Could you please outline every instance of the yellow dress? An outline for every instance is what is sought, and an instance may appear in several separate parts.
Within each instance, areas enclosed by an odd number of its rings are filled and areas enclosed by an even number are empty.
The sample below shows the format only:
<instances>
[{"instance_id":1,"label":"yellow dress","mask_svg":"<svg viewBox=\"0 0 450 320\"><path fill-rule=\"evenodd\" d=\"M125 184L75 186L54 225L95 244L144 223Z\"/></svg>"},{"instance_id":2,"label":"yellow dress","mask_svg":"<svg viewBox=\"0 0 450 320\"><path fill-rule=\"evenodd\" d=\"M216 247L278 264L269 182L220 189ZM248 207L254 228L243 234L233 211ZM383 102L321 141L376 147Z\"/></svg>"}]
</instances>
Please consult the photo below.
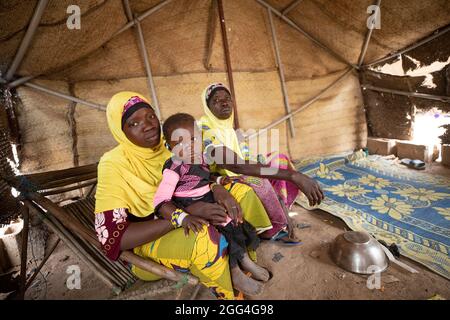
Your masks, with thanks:
<instances>
[{"instance_id":1,"label":"yellow dress","mask_svg":"<svg viewBox=\"0 0 450 320\"><path fill-rule=\"evenodd\" d=\"M95 213L100 213L118 208L125 208L131 214L137 217L146 217L153 213L153 196L162 177L162 165L171 155L162 142L154 149L138 147L127 139L121 128L121 118L124 105L132 96L145 97L133 92L120 92L112 97L107 108L107 114L108 126L119 145L101 158L98 168L98 182ZM211 289L216 296L221 299L234 299L227 254L227 243L224 237L212 226L206 227L196 235L191 232L187 238L182 229L176 229L156 240L134 248L134 252L141 257L153 260L167 267L183 272L189 272L198 277L203 284ZM240 204L243 210L244 218L254 226L260 232L272 228L263 206L251 188L244 186L232 187L230 191ZM159 278L155 275L133 266L132 270L140 278L144 280L155 280Z\"/></svg>"}]
</instances>

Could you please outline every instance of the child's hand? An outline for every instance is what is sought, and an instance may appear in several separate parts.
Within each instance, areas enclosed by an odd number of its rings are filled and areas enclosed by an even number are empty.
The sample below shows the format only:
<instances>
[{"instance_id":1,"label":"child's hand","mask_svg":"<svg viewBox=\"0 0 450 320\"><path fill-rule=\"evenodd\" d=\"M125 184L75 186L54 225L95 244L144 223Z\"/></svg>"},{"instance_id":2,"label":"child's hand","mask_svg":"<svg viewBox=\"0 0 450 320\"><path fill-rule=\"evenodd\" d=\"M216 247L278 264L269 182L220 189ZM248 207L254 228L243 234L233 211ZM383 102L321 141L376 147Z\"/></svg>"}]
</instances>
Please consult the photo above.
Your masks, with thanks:
<instances>
[{"instance_id":1,"label":"child's hand","mask_svg":"<svg viewBox=\"0 0 450 320\"><path fill-rule=\"evenodd\" d=\"M188 235L189 237L189 230L192 230L195 234L199 233L202 229L203 225L205 225L209 226L209 222L204 219L197 216L189 215L188 215L183 219L182 224L183 229L184 227L184 232L187 238Z\"/></svg>"}]
</instances>

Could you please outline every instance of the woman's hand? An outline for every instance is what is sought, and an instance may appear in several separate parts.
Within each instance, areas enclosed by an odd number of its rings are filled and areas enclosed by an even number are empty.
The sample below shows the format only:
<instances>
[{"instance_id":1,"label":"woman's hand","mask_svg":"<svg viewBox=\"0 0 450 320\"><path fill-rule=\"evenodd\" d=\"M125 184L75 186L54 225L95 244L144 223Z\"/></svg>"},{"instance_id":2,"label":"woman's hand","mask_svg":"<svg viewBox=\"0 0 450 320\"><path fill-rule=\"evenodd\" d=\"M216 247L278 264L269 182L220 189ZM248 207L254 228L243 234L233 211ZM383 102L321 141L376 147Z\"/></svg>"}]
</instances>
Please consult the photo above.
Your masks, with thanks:
<instances>
[{"instance_id":1,"label":"woman's hand","mask_svg":"<svg viewBox=\"0 0 450 320\"><path fill-rule=\"evenodd\" d=\"M226 209L220 205L216 203L211 203L203 202L199 201L191 205L184 210L192 215L196 216L208 221L213 225L217 225L226 222L227 216Z\"/></svg>"},{"instance_id":2,"label":"woman's hand","mask_svg":"<svg viewBox=\"0 0 450 320\"><path fill-rule=\"evenodd\" d=\"M231 183L236 182L242 182L243 180L244 179L240 176L235 176L231 177L227 176L222 176L220 180L220 185L224 186Z\"/></svg>"},{"instance_id":3,"label":"woman's hand","mask_svg":"<svg viewBox=\"0 0 450 320\"><path fill-rule=\"evenodd\" d=\"M292 178L292 182L296 184L299 189L303 192L308 199L310 206L314 206L321 203L324 198L324 194L319 185L317 181L303 174L294 171Z\"/></svg>"},{"instance_id":4,"label":"woman's hand","mask_svg":"<svg viewBox=\"0 0 450 320\"><path fill-rule=\"evenodd\" d=\"M191 230L196 234L200 232L201 232L203 225L209 225L208 221L202 218L196 216L190 215L188 215L183 219L182 224L183 229L184 227L184 232L187 237L189 234L189 230Z\"/></svg>"},{"instance_id":5,"label":"woman's hand","mask_svg":"<svg viewBox=\"0 0 450 320\"><path fill-rule=\"evenodd\" d=\"M227 213L233 221L241 223L243 222L242 210L239 204L233 196L221 185L216 184L213 188L214 197L217 203L225 208Z\"/></svg>"},{"instance_id":6,"label":"woman's hand","mask_svg":"<svg viewBox=\"0 0 450 320\"><path fill-rule=\"evenodd\" d=\"M226 176L222 176L222 178L220 180L220 185L224 186L228 184L233 182L233 181L230 177Z\"/></svg>"}]
</instances>

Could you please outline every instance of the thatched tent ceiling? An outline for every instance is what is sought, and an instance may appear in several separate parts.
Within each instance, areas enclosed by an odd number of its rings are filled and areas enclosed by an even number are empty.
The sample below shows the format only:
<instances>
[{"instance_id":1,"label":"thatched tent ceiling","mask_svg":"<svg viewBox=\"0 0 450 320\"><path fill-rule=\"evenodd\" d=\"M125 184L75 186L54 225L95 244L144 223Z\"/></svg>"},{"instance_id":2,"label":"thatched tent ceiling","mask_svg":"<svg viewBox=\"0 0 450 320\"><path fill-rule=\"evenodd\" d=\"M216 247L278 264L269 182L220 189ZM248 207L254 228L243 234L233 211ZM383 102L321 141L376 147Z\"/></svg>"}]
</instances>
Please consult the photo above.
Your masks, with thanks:
<instances>
[{"instance_id":1,"label":"thatched tent ceiling","mask_svg":"<svg viewBox=\"0 0 450 320\"><path fill-rule=\"evenodd\" d=\"M50 0L40 22L35 38L17 72L20 76L46 74L55 79L83 80L125 78L145 75L136 42L128 41L131 29L111 39L112 35L128 22L120 0ZM176 0L164 7L156 14L144 20L142 24L151 61L155 75L201 72L207 70L204 61L208 46L208 24L211 0ZM304 0L286 14L290 19L331 49L352 63L357 63L366 32L367 7L375 2L371 0L352 1ZM376 60L417 41L450 22L450 2L446 0L423 1L419 0L399 0L395 1L383 1L381 5L381 29L374 31L365 59L366 63ZM267 21L267 10L254 0L228 0L224 2L229 32L231 56L234 70L264 71L275 68L273 55L269 38L270 32ZM276 19L287 76L304 78L318 76L337 70L343 69L344 65L325 52L309 49L315 45L282 21ZM3 0L0 6L0 60L3 73L12 61L36 6L37 0L20 1L16 0ZM216 28L209 70L224 71L223 52L221 48L220 28ZM79 5L82 13L82 30L69 30L66 26L66 7L71 4ZM158 4L160 0L137 0L130 2L133 12L139 14ZM292 0L267 0L269 4L280 11L289 6Z\"/></svg>"},{"instance_id":2,"label":"thatched tent ceiling","mask_svg":"<svg viewBox=\"0 0 450 320\"><path fill-rule=\"evenodd\" d=\"M239 118L243 129L265 127L286 115L285 102L279 77L267 5L280 12L292 7L283 19L272 13L285 78L287 94L292 111L297 109L339 78L351 66L355 72L368 32L368 7L378 0L223 0L232 68L234 73ZM312 108L303 111L293 121L296 137L291 137L286 121L279 122L281 150L286 150L295 158L336 153L364 147L367 136L367 121L372 134L408 139L411 131L411 121L383 121L389 113L398 113L390 118L404 120L410 113L414 102L424 108L424 101L401 96L387 95L368 89L361 94L360 83L438 95L448 95L448 80L444 69L434 74L436 89L422 87L423 77L386 76L368 69L364 66L426 38L440 30L439 37L407 53L411 58L402 60L404 72L414 66L412 58L423 64L447 60L450 55L450 0L382 0L381 5L381 28L373 31L361 68L318 99ZM147 81L147 75L134 26L115 36L128 22L123 0L48 0L36 32L13 77L37 76L31 82L103 107L114 92L127 89L141 92L152 98ZM153 8L161 8L141 21L144 38L163 118L177 112L187 110L197 117L202 113L199 95L203 88L212 81L228 82L223 43L216 2L212 0L129 0L132 12L138 17ZM21 85L16 91L20 99L17 104L18 124L21 130L21 170L28 172L62 168L95 162L106 151L115 145L107 127L103 111L92 109L85 104L52 96ZM1 0L0 5L0 76L4 78L16 55L38 4L38 0ZM79 5L81 12L81 30L71 30L66 27L68 5ZM383 62L392 62L398 57L394 56Z\"/></svg>"}]
</instances>

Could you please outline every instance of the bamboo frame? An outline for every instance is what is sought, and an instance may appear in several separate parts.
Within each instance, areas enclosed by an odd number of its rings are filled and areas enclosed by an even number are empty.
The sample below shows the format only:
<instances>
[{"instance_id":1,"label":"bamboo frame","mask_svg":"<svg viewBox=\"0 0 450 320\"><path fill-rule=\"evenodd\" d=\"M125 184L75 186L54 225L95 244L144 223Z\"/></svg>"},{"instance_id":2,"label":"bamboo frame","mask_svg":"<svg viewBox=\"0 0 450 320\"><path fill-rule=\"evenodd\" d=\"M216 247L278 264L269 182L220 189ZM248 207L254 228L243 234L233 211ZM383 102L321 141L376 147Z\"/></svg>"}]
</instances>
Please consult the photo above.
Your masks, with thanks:
<instances>
[{"instance_id":1,"label":"bamboo frame","mask_svg":"<svg viewBox=\"0 0 450 320\"><path fill-rule=\"evenodd\" d=\"M29 174L22 177L25 177L34 183L43 184L57 180L64 180L70 178L75 178L85 174L97 174L97 167L98 163L93 164L87 165L79 167L74 167L66 169L62 169L53 171ZM81 179L77 181L82 181ZM20 178L21 176L16 177Z\"/></svg>"},{"instance_id":2,"label":"bamboo frame","mask_svg":"<svg viewBox=\"0 0 450 320\"><path fill-rule=\"evenodd\" d=\"M374 65L378 64L399 56L414 49L423 45L437 38L450 31L450 25L448 25L441 30L434 31L433 34L410 46L407 47L397 52L392 53L385 57L380 59L378 59L362 66L362 68L367 68Z\"/></svg>"},{"instance_id":3,"label":"bamboo frame","mask_svg":"<svg viewBox=\"0 0 450 320\"><path fill-rule=\"evenodd\" d=\"M317 95L306 102L298 108L290 113L273 122L267 126L257 132L246 137L246 139L250 139L261 134L278 125L288 119L294 116L298 113L304 110L318 100L327 92L345 78L353 69L349 67L341 76L328 86L325 88Z\"/></svg>"},{"instance_id":4,"label":"bamboo frame","mask_svg":"<svg viewBox=\"0 0 450 320\"><path fill-rule=\"evenodd\" d=\"M91 257L81 245L68 230L68 229L51 214L46 213L42 208L48 211L44 206L40 204L33 201L25 201L25 205L27 205L30 209L33 208L37 210L37 211L43 218L44 223L48 226L50 230L56 234L58 238L62 239L67 246L82 260L86 263L95 274L107 285L112 288L114 288L120 285L115 278L110 275L107 275L100 271L104 270L100 264Z\"/></svg>"},{"instance_id":5,"label":"bamboo frame","mask_svg":"<svg viewBox=\"0 0 450 320\"><path fill-rule=\"evenodd\" d=\"M286 86L285 79L284 70L280 55L277 36L275 28L273 21L271 10L267 9L268 13L271 31L277 65L283 97L286 114L290 114L291 110L288 94ZM288 121L291 137L294 138L295 136L295 128L293 118L289 118Z\"/></svg>"},{"instance_id":6,"label":"bamboo frame","mask_svg":"<svg viewBox=\"0 0 450 320\"><path fill-rule=\"evenodd\" d=\"M75 190L94 185L95 186L97 182L96 181L92 181L78 184L74 186L71 186L69 187L56 190L52 190L43 192L41 194L44 196L58 194L66 192Z\"/></svg>"},{"instance_id":7,"label":"bamboo frame","mask_svg":"<svg viewBox=\"0 0 450 320\"><path fill-rule=\"evenodd\" d=\"M412 92L408 92L404 91L385 88L373 86L368 84L362 84L361 86L364 90L366 89L384 93L388 93L405 96L425 99L434 100L445 102L450 102L450 96L441 96L429 94L420 93Z\"/></svg>"},{"instance_id":8,"label":"bamboo frame","mask_svg":"<svg viewBox=\"0 0 450 320\"><path fill-rule=\"evenodd\" d=\"M217 0L219 14L223 44L224 48L224 52L226 61L227 72L230 89L233 101L234 111L234 125L235 129L239 129L239 122L237 110L237 104L234 85L233 74L232 70L230 53L227 34L226 27L226 23L224 13L223 4L222 0Z\"/></svg>"},{"instance_id":9,"label":"bamboo frame","mask_svg":"<svg viewBox=\"0 0 450 320\"><path fill-rule=\"evenodd\" d=\"M111 36L111 37L108 41L132 27L136 22L140 22L173 1L174 0L164 0L164 1L155 6L156 7L151 8L128 23ZM28 85L33 88L67 100L72 101L96 108L100 110L106 110L106 107L71 96L60 93L36 84ZM28 81L39 76L38 74L33 76L25 76L15 80L6 85L10 88L13 88L22 85L26 85L30 83ZM11 79L4 79L0 78L0 82L5 83L12 79L13 71L12 73ZM32 37L23 44L28 46L31 43ZM48 0L39 0L42 2L48 2ZM24 56L26 53L26 49L25 47L23 54ZM13 65L11 65L10 70L12 70ZM159 113L159 104L157 107ZM36 30L37 24L34 30Z\"/></svg>"},{"instance_id":10,"label":"bamboo frame","mask_svg":"<svg viewBox=\"0 0 450 320\"><path fill-rule=\"evenodd\" d=\"M362 65L373 30L374 29L370 29L367 34L359 57L357 66L353 65L331 49L309 34L291 20L285 16L287 13L300 3L300 0L294 1L281 12L262 0L255 0L260 4L278 16L292 27L339 60L356 69L362 68L366 68L393 58L416 48L450 31L450 25L449 25L417 43L406 48L398 52L393 53L386 57L379 59L367 64ZM92 102L86 101L82 99L55 91L40 85L29 83L29 81L38 76L25 76L10 82L6 79L0 78L0 83L5 84L6 82L7 87L12 88L22 85L26 85L34 89L74 102L86 105L99 110L106 110L106 107ZM23 57L26 53L26 49L30 44L37 25L34 27L31 25L38 24L47 0L40 0L38 7L33 17L27 32L29 36L24 38L11 66L8 70L8 73L12 74L15 66L19 64ZM135 25L138 26L140 22L174 0L165 0L128 23L116 32L109 40L127 30ZM421 94L420 98L430 98L435 100L433 95L424 96ZM232 79L230 85L234 99L234 86ZM154 101L157 101L155 91L151 90ZM226 35L226 29L224 30L222 25L225 21L221 18L221 27ZM238 128L237 112L235 112L235 121ZM438 96L438 100L446 100L447 98ZM157 113L161 113L157 104ZM223 47L228 47L227 41ZM229 53L226 58L229 60ZM143 55L144 60L147 55ZM151 88L150 82L153 80L148 80ZM378 0L378 5L381 1L382 0ZM150 64L143 61L146 65Z\"/></svg>"},{"instance_id":11,"label":"bamboo frame","mask_svg":"<svg viewBox=\"0 0 450 320\"><path fill-rule=\"evenodd\" d=\"M281 11L282 15L284 16L288 14L288 12L292 10L299 5L302 0L295 0L290 4L287 7Z\"/></svg>"},{"instance_id":12,"label":"bamboo frame","mask_svg":"<svg viewBox=\"0 0 450 320\"><path fill-rule=\"evenodd\" d=\"M101 111L106 111L106 106L91 102L59 92L45 87L34 83L27 82L22 85L24 85L31 88L63 99L85 105Z\"/></svg>"},{"instance_id":13,"label":"bamboo frame","mask_svg":"<svg viewBox=\"0 0 450 320\"><path fill-rule=\"evenodd\" d=\"M274 7L262 0L255 0L256 2L270 10L288 24L307 38L326 51L340 61L344 63L353 68L357 69L359 67L349 62L344 58L329 47L325 45L303 29L290 19L274 8Z\"/></svg>"},{"instance_id":14,"label":"bamboo frame","mask_svg":"<svg viewBox=\"0 0 450 320\"><path fill-rule=\"evenodd\" d=\"M57 240L52 246L49 251L43 259L37 269L35 270L33 274L27 282L25 286L25 290L27 290L34 280L40 271L52 254L60 242L61 240L59 237Z\"/></svg>"},{"instance_id":15,"label":"bamboo frame","mask_svg":"<svg viewBox=\"0 0 450 320\"><path fill-rule=\"evenodd\" d=\"M22 233L21 256L20 278L19 293L19 299L24 300L25 293L26 289L27 269L28 242L29 224L29 208L26 206L24 206L22 211L23 215L23 228Z\"/></svg>"},{"instance_id":16,"label":"bamboo frame","mask_svg":"<svg viewBox=\"0 0 450 320\"><path fill-rule=\"evenodd\" d=\"M136 21L140 22L142 21L149 16L158 11L165 6L173 1L174 0L166 0L155 6L156 7L151 8L142 14L137 17L136 19L129 22L115 33L111 38L113 38L118 35L122 33L132 27L136 22Z\"/></svg>"},{"instance_id":17,"label":"bamboo frame","mask_svg":"<svg viewBox=\"0 0 450 320\"><path fill-rule=\"evenodd\" d=\"M367 52L368 47L374 28L369 28L366 34L365 40L358 59L358 67L362 67L361 66L364 60L365 56ZM380 8L381 2L381 0L377 0L376 6L379 8ZM379 11L376 13L379 14Z\"/></svg>"},{"instance_id":18,"label":"bamboo frame","mask_svg":"<svg viewBox=\"0 0 450 320\"><path fill-rule=\"evenodd\" d=\"M76 206L60 207L44 196L47 193L23 192L24 198L24 210L35 209L42 216L44 221L54 233L67 244L69 248L73 251L109 286L118 293L133 275L121 265L114 263L106 263L107 258L101 252L99 243L92 231L93 221L89 215L93 209L91 200L87 202L79 201ZM42 184L37 187L41 190L50 187L59 187L68 185L92 178L96 173L97 164L96 164L50 172L33 174L22 177L5 178L16 187L24 177L29 179L32 184ZM142 269L149 271L166 279L195 285L199 284L198 279L191 275L186 275L164 267L152 261L142 258L129 251L121 253L120 259L133 264ZM37 272L41 269L50 255L49 253L28 282L22 280L22 285L19 294L23 293L30 285L36 276ZM59 193L68 191L64 188L50 193ZM96 181L84 182L95 185ZM74 237L73 234L79 235L79 239ZM23 262L22 269L27 265ZM51 251L57 246L55 245Z\"/></svg>"},{"instance_id":19,"label":"bamboo frame","mask_svg":"<svg viewBox=\"0 0 450 320\"><path fill-rule=\"evenodd\" d=\"M114 289L117 289L118 284L111 275L104 274L99 272L101 268L99 263L90 256L85 254L79 243L65 230L69 230L78 235L85 241L95 248L100 249L100 245L95 237L81 223L70 218L65 209L58 206L40 194L34 193L27 193L25 203L27 207L34 207L32 203L36 203L39 207L48 211L50 215L46 214L44 220L49 227L69 246L69 248L79 254L81 259L85 260L91 266L94 271L103 281ZM123 251L120 255L120 259L135 265L140 268L151 272L163 278L178 282L185 281L189 284L194 285L200 284L198 278L191 275L184 274L160 265L150 260L145 259L136 255L130 251ZM116 275L122 278L122 280L126 280L125 275L119 273Z\"/></svg>"},{"instance_id":20,"label":"bamboo frame","mask_svg":"<svg viewBox=\"0 0 450 320\"><path fill-rule=\"evenodd\" d=\"M215 33L217 21L217 15L218 11L216 7L217 7L217 0L211 0L211 6L209 12L209 16L208 27L207 31L208 45L206 53L204 59L204 66L206 70L210 70L210 62L212 54L212 50L215 38Z\"/></svg>"},{"instance_id":21,"label":"bamboo frame","mask_svg":"<svg viewBox=\"0 0 450 320\"><path fill-rule=\"evenodd\" d=\"M34 76L25 76L20 78L19 78L13 81L8 83L7 86L7 87L11 89L21 85L26 82L30 81L32 79L36 77ZM5 82L7 81L5 80L4 80Z\"/></svg>"},{"instance_id":22,"label":"bamboo frame","mask_svg":"<svg viewBox=\"0 0 450 320\"><path fill-rule=\"evenodd\" d=\"M86 198L91 196L91 195L95 189L97 185L97 183L95 183L95 185L94 183L88 192L88 195L87 193Z\"/></svg>"},{"instance_id":23,"label":"bamboo frame","mask_svg":"<svg viewBox=\"0 0 450 320\"><path fill-rule=\"evenodd\" d=\"M16 71L20 65L34 37L36 31L40 22L41 18L48 3L48 0L39 0L36 8L34 12L29 25L22 41L11 65L6 73L5 80L9 81L12 79Z\"/></svg>"},{"instance_id":24,"label":"bamboo frame","mask_svg":"<svg viewBox=\"0 0 450 320\"><path fill-rule=\"evenodd\" d=\"M148 52L146 47L142 29L139 19L133 17L133 14L128 0L123 0L123 2L126 14L129 21L134 21L134 25L136 28L136 33L139 49L140 47L141 54L146 72L147 76L147 84L149 88L149 91L152 97L152 104L155 108L156 113L159 120L162 121L159 103L157 96L154 82L152 74L151 67L148 56Z\"/></svg>"}]
</instances>

